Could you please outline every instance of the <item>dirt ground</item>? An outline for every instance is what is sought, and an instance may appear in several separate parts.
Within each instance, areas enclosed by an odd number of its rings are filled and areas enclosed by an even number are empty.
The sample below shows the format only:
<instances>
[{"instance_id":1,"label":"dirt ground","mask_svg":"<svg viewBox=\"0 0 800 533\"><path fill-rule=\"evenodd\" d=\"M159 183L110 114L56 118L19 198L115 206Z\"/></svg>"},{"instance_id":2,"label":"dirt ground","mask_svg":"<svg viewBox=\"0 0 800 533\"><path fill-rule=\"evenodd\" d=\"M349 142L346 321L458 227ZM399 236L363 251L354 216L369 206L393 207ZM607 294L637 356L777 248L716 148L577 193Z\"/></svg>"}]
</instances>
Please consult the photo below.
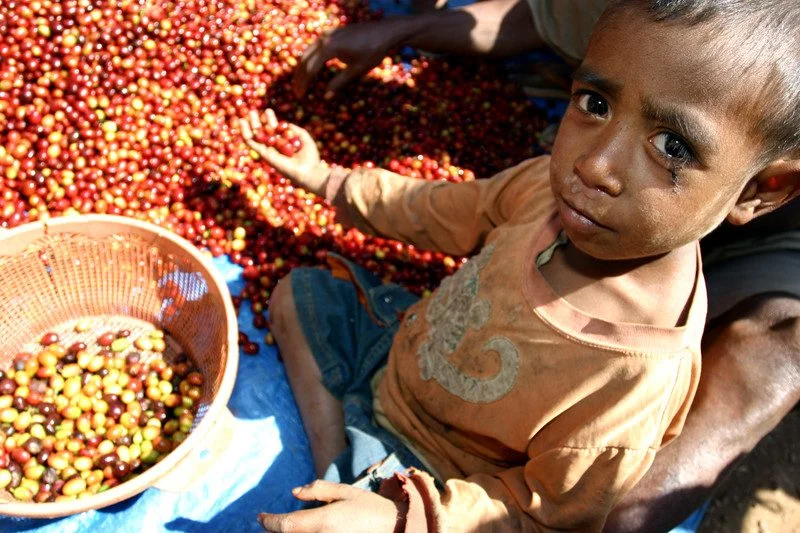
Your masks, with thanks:
<instances>
[{"instance_id":1,"label":"dirt ground","mask_svg":"<svg viewBox=\"0 0 800 533\"><path fill-rule=\"evenodd\" d=\"M771 434L764 438L748 457L735 467L720 488L712 502L698 533L739 533L800 533L800 407L796 407Z\"/></svg>"}]
</instances>

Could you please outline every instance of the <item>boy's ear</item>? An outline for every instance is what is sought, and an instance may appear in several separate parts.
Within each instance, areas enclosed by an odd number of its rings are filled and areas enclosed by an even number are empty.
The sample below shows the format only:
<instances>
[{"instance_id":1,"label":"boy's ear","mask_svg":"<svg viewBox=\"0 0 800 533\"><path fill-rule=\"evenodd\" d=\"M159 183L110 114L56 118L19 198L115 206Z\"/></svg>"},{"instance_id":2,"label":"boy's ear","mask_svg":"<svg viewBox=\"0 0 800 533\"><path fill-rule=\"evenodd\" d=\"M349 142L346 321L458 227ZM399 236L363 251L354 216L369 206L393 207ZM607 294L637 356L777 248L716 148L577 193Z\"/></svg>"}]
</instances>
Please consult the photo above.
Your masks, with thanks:
<instances>
[{"instance_id":1,"label":"boy's ear","mask_svg":"<svg viewBox=\"0 0 800 533\"><path fill-rule=\"evenodd\" d=\"M796 197L800 195L800 159L776 160L766 167L749 181L726 219L732 224L742 225L757 217L772 211Z\"/></svg>"}]
</instances>

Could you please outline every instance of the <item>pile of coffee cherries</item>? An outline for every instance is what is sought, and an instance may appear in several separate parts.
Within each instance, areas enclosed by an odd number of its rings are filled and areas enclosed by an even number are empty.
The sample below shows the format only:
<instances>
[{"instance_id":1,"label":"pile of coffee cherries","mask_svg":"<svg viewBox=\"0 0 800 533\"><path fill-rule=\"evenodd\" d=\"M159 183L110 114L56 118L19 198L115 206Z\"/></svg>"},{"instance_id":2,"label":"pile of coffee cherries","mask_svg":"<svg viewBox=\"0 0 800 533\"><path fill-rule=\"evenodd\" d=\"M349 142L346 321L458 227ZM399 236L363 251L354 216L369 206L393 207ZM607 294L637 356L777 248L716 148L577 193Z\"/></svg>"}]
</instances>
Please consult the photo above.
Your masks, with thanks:
<instances>
[{"instance_id":1,"label":"pile of coffee cherries","mask_svg":"<svg viewBox=\"0 0 800 533\"><path fill-rule=\"evenodd\" d=\"M401 283L416 293L424 293L461 265L462 260L347 229L336 223L336 213L318 198L294 186L253 154L242 140L237 121L252 109L274 108L280 120L300 124L313 135L326 162L347 166L381 166L413 178L458 181L485 177L535 154L535 137L547 123L517 86L504 80L497 66L472 60L462 63L451 59L393 56L331 100L323 99L327 82L343 65L331 62L305 97L297 98L291 90L291 76L307 46L326 30L379 17L358 0L3 0L0 4L0 229L50 217L98 213L118 214L154 222L186 238L214 256L225 254L244 268L246 286L236 301L248 300L260 325L273 285L294 266L320 263L331 250L362 264L385 279ZM287 154L298 147L283 125L274 142Z\"/></svg>"},{"instance_id":2,"label":"pile of coffee cherries","mask_svg":"<svg viewBox=\"0 0 800 533\"><path fill-rule=\"evenodd\" d=\"M155 329L134 334L130 330L107 331L97 334L89 321L78 321L71 332L93 341L62 342L58 333L50 332L41 337L38 350L16 354L9 369L0 372L0 486L21 501L52 502L70 501L102 492L139 474L163 458L186 437L193 427L204 379L185 355L171 353L173 344L161 330Z\"/></svg>"}]
</instances>

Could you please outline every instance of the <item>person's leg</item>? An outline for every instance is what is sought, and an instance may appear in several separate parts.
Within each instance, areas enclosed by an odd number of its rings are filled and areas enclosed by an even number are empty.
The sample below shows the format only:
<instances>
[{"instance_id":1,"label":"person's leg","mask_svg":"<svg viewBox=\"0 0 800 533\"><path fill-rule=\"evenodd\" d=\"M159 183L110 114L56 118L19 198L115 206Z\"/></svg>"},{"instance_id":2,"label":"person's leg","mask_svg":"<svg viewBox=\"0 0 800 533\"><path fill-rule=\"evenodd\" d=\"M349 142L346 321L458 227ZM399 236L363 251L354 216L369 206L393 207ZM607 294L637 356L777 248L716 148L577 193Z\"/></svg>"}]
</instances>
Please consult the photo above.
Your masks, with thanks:
<instances>
[{"instance_id":1,"label":"person's leg","mask_svg":"<svg viewBox=\"0 0 800 533\"><path fill-rule=\"evenodd\" d=\"M720 228L703 241L704 274L708 291L709 317L703 339L703 357L699 386L682 432L675 440L658 453L651 468L644 477L618 504L607 521L606 532L668 531L705 502L728 470L751 450L800 400L800 235L800 230L791 228L800 222L798 207L788 207L760 218L761 230L741 236L742 228Z\"/></svg>"},{"instance_id":2,"label":"person's leg","mask_svg":"<svg viewBox=\"0 0 800 533\"><path fill-rule=\"evenodd\" d=\"M606 523L605 532L666 531L675 526L708 498L714 486L737 460L742 457L784 417L800 399L800 297L772 292L745 299L709 325L704 338L703 366L698 391L682 433L674 442L659 452L653 465L639 484L620 501Z\"/></svg>"},{"instance_id":3,"label":"person's leg","mask_svg":"<svg viewBox=\"0 0 800 533\"><path fill-rule=\"evenodd\" d=\"M433 11L446 8L449 0L411 0L410 4L411 12L417 14Z\"/></svg>"},{"instance_id":4,"label":"person's leg","mask_svg":"<svg viewBox=\"0 0 800 533\"><path fill-rule=\"evenodd\" d=\"M289 274L278 283L273 292L270 303L270 328L282 355L289 382L299 409L310 443L317 477L322 477L329 464L346 449L342 403L327 390L322 381L322 374L305 337L298 317Z\"/></svg>"}]
</instances>

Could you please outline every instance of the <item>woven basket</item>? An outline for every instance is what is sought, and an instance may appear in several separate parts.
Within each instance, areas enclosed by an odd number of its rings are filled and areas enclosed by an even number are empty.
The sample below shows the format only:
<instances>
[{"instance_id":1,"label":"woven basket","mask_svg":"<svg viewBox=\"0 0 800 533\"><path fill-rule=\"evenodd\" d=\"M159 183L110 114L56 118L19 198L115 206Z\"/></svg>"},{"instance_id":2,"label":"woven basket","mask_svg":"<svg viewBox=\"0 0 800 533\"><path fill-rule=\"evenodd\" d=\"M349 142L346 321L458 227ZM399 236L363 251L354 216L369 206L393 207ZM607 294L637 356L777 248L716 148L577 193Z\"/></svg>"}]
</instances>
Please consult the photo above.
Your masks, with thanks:
<instances>
[{"instance_id":1,"label":"woven basket","mask_svg":"<svg viewBox=\"0 0 800 533\"><path fill-rule=\"evenodd\" d=\"M201 446L215 420L225 417L237 369L238 356L236 316L226 284L207 259L189 242L158 226L119 216L88 215L29 224L0 234L0 369L8 368L15 354L46 332L83 317L152 324L164 330L175 340L203 374L205 379L194 428L186 439L161 461L133 479L93 496L69 502L49 503L29 503L16 501L8 492L0 490L0 514L24 517L58 517L98 508L122 501L141 492L172 471L189 452ZM166 279L180 286L180 296L165 296L163 288Z\"/></svg>"}]
</instances>

